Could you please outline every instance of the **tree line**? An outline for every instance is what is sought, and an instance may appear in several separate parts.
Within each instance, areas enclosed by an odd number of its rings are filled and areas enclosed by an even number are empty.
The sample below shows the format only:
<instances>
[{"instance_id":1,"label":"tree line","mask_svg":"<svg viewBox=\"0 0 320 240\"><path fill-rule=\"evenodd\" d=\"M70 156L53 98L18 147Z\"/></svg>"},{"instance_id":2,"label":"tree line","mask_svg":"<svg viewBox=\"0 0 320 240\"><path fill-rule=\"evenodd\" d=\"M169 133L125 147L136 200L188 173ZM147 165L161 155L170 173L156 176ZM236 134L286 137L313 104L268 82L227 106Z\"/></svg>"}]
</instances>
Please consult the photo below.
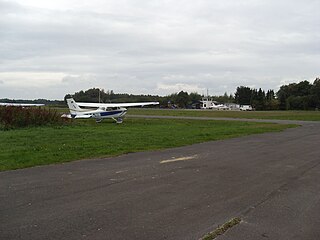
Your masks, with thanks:
<instances>
[{"instance_id":1,"label":"tree line","mask_svg":"<svg viewBox=\"0 0 320 240\"><path fill-rule=\"evenodd\" d=\"M282 85L279 90L275 94L274 90L269 90L266 92L260 88L258 90L243 86L237 87L235 94L235 102L241 105L251 105L257 110L314 110L320 108L320 78L316 78L313 83L311 83L305 80L298 83L291 83L287 85Z\"/></svg>"},{"instance_id":2,"label":"tree line","mask_svg":"<svg viewBox=\"0 0 320 240\"><path fill-rule=\"evenodd\" d=\"M297 109L305 110L320 109L320 78L316 78L312 84L307 81L302 81L298 83L293 83L286 85L281 86L279 91L277 92L277 96L279 103L279 109L284 110L299 110Z\"/></svg>"},{"instance_id":3,"label":"tree line","mask_svg":"<svg viewBox=\"0 0 320 240\"><path fill-rule=\"evenodd\" d=\"M113 90L106 90L97 88L93 88L85 91L79 91L72 95L68 94L64 97L65 101L67 98L74 97L75 101L84 102L99 102L103 103L120 102L139 102L156 101L160 103L160 107L164 108L171 107L188 108L192 108L195 104L200 103L203 96L196 92L189 93L185 91L181 91L178 93L173 93L169 95L165 96L151 95L142 95L124 94L114 93ZM222 102L233 102L234 100L233 96L226 93L221 96L211 96L215 101Z\"/></svg>"}]
</instances>

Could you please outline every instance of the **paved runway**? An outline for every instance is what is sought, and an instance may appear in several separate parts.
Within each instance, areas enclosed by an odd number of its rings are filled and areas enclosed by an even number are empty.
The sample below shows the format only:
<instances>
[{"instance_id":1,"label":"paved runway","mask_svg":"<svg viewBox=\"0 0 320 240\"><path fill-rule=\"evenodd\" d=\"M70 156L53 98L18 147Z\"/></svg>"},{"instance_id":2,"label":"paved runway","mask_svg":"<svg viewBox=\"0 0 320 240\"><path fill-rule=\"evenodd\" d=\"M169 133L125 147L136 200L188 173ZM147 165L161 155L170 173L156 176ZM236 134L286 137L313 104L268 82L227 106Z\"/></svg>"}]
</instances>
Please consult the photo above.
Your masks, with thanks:
<instances>
[{"instance_id":1,"label":"paved runway","mask_svg":"<svg viewBox=\"0 0 320 240\"><path fill-rule=\"evenodd\" d=\"M170 239L179 240L198 239L208 232L234 217L241 217L242 222L231 229L218 239L254 240L259 239L320 239L320 123L306 123L301 127L278 133L269 133L200 144L160 151L129 154L112 158L76 161L71 163L38 167L14 171L0 172L0 239L110 239L114 240L133 239Z\"/></svg>"}]
</instances>

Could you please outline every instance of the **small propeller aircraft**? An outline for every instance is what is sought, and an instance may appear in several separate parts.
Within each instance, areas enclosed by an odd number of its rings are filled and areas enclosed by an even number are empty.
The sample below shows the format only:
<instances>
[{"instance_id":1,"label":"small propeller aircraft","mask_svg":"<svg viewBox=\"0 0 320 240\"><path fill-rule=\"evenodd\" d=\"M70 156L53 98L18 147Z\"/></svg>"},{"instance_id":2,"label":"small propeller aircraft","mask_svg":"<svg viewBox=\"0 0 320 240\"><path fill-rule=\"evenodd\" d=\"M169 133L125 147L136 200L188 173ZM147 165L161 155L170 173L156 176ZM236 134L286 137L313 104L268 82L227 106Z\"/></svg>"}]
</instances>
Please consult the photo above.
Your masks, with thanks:
<instances>
[{"instance_id":1,"label":"small propeller aircraft","mask_svg":"<svg viewBox=\"0 0 320 240\"><path fill-rule=\"evenodd\" d=\"M76 119L81 118L86 119L91 118L95 118L96 122L100 122L106 118L112 119L116 121L116 123L122 123L124 115L126 114L127 110L125 107L143 106L150 105L158 105L160 102L151 102L129 103L93 103L77 102L72 98L68 98L67 103L71 114L64 114L60 117L72 118Z\"/></svg>"},{"instance_id":2,"label":"small propeller aircraft","mask_svg":"<svg viewBox=\"0 0 320 240\"><path fill-rule=\"evenodd\" d=\"M0 106L8 106L23 107L32 107L43 106L46 104L41 104L25 103L6 103L0 102Z\"/></svg>"}]
</instances>

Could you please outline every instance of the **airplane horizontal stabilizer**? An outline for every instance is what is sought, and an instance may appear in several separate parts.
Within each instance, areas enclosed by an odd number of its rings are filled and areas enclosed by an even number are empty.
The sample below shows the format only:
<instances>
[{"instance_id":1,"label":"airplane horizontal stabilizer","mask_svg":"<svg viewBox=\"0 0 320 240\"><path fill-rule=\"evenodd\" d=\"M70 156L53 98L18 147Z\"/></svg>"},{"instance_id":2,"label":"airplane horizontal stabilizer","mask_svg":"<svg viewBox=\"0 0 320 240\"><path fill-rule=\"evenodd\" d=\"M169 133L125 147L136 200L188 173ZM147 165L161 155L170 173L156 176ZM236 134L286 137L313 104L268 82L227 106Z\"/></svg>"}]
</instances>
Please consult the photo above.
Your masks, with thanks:
<instances>
[{"instance_id":1,"label":"airplane horizontal stabilizer","mask_svg":"<svg viewBox=\"0 0 320 240\"><path fill-rule=\"evenodd\" d=\"M82 118L85 119L92 118L92 115L81 115L67 114L62 114L61 117L64 118L70 118L68 119L74 118L78 119Z\"/></svg>"},{"instance_id":2,"label":"airplane horizontal stabilizer","mask_svg":"<svg viewBox=\"0 0 320 240\"><path fill-rule=\"evenodd\" d=\"M82 118L85 119L92 118L92 115L75 115L74 119L75 118L78 119Z\"/></svg>"},{"instance_id":3,"label":"airplane horizontal stabilizer","mask_svg":"<svg viewBox=\"0 0 320 240\"><path fill-rule=\"evenodd\" d=\"M41 104L25 103L2 103L1 101L0 106L8 106L23 107L36 107L43 106L46 104Z\"/></svg>"}]
</instances>

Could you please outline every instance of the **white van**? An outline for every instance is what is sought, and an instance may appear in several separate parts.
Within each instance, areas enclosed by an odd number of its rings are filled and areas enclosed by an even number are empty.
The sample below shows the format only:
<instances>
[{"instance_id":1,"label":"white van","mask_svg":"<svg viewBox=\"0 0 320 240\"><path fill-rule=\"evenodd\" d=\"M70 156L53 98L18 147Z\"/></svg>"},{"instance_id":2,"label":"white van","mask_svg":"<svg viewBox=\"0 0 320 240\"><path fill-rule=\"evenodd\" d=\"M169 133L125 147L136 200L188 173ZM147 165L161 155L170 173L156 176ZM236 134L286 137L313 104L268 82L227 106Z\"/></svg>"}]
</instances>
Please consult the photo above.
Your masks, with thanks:
<instances>
[{"instance_id":1,"label":"white van","mask_svg":"<svg viewBox=\"0 0 320 240\"><path fill-rule=\"evenodd\" d=\"M251 105L241 105L240 108L241 111L252 111L253 109Z\"/></svg>"}]
</instances>

